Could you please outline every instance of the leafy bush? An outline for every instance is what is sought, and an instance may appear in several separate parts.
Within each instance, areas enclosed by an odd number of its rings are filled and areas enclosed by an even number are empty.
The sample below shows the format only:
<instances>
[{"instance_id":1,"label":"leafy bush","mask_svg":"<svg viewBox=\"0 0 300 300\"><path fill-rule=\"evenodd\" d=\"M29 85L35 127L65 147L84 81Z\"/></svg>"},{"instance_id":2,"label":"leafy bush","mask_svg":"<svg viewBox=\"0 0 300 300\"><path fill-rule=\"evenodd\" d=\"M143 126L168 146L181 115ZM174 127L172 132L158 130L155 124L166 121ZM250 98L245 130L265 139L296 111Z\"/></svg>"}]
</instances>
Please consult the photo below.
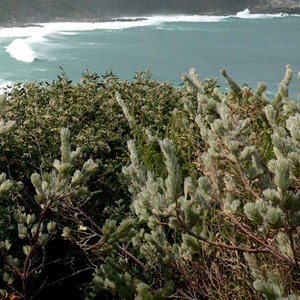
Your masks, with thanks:
<instances>
[{"instance_id":1,"label":"leafy bush","mask_svg":"<svg viewBox=\"0 0 300 300\"><path fill-rule=\"evenodd\" d=\"M1 153L0 170L8 174L14 184L15 188L10 196L2 200L1 239L5 246L5 240L9 240L12 245L9 253L4 249L5 257L13 253L18 261L24 261L23 240L29 240L30 244L39 244L40 251L26 251L27 255L36 256L41 265L41 271L31 275L30 292L38 290L47 276L45 272L53 262L46 261L53 253L54 246L61 247L62 240L59 236L63 227L74 229L74 222L80 222L81 228L85 228L84 222L91 222L95 219L99 228L105 225L109 217L119 222L128 217L129 198L127 181L122 173L122 167L128 160L126 145L127 140L135 135L139 136L139 128L130 128L114 93L118 92L123 95L127 94L129 98L124 98L131 111L135 112L137 120L144 126L150 127L158 133L166 133L171 112L166 109L178 105L181 93L169 84L162 84L151 79L148 72L137 74L134 82L120 81L110 72L100 78L95 74L84 73L79 84L74 85L63 75L51 83L31 83L17 84L7 94L7 101L1 101L3 118L15 120L16 125L12 134L3 136L1 143ZM72 173L92 158L99 165L89 181L89 194L75 193L72 197L78 200L77 207L70 203L69 208L59 212L53 209L41 210L39 197L42 192L37 187L38 181L29 179L37 172L43 174L42 185L54 188L52 174L62 167L59 163L59 148L61 144L60 132L63 127L68 128L71 136L69 138L70 147L80 146L72 159ZM30 232L36 227L36 221L40 224L55 222L60 230L42 246L37 236L23 237L20 241L19 230ZM59 266L63 262L74 260L73 256L80 251L80 261L84 258L86 266L80 269L71 262L68 272L75 273L90 268L89 259L79 246L73 246L57 259ZM16 270L9 274L5 271L1 272L12 289L22 290L20 281L21 273L17 274L18 280L13 279ZM68 277L55 274L53 282L59 282L59 278ZM73 219L79 209L81 221ZM24 217L15 220L15 210ZM26 224L27 217L35 220ZM3 120L3 135L5 132L4 124ZM140 135L141 143L144 135ZM34 280L35 276L42 279ZM5 182L5 175L1 181ZM150 119L147 113L152 114ZM159 119L160 125L154 115ZM87 219L81 214L86 214ZM8 229L6 224L11 224ZM18 267L23 268L21 263Z\"/></svg>"},{"instance_id":2,"label":"leafy bush","mask_svg":"<svg viewBox=\"0 0 300 300\"><path fill-rule=\"evenodd\" d=\"M289 65L274 100L270 101L265 96L266 85L260 83L256 92L247 87L239 87L223 70L222 73L231 89L225 94L214 88L209 94L193 69L183 80L187 82L190 94L183 99L186 114L182 113L181 124L187 124L185 132L175 127L172 135L178 136L178 131L183 135L174 140L150 136L150 141L157 140L165 161L165 171L162 176L144 167L144 157L138 153L138 141L130 141L128 145L131 155L131 165L123 169L131 179L132 206L137 220L142 226L131 241L132 252L137 253L144 266L134 272L122 259L112 261L108 258L106 264L98 268L95 275L95 287L114 290L121 298L130 299L118 289L117 282L122 275L123 284L135 289L135 298L162 299L167 296L172 298L197 299L204 297L216 299L257 299L263 295L268 299L298 299L299 257L299 141L298 134L299 104L288 99L287 87L291 79L291 69ZM190 141L193 137L191 158L198 171L190 169L187 175L182 170L177 154L181 139ZM147 296L141 296L140 285L147 291ZM160 296L161 290L168 291L168 295Z\"/></svg>"},{"instance_id":3,"label":"leafy bush","mask_svg":"<svg viewBox=\"0 0 300 300\"><path fill-rule=\"evenodd\" d=\"M286 74L273 100L266 98L266 85L260 82L254 92L248 85L241 87L222 70L229 91L220 92L215 80L200 81L194 69L181 77L186 84L179 88L152 80L148 72L138 73L132 82L122 81L109 72L100 78L95 74L84 73L79 84L73 84L63 75L51 83L37 83L17 84L7 95L7 101L2 100L1 142L0 181L1 209L0 238L0 268L1 280L0 298L9 297L12 293L25 299L48 298L43 290L59 293L59 286L77 291L77 299L168 299L299 299L299 294L300 150L300 104L288 98L288 86L292 78L291 67L287 66ZM52 266L60 268L62 274L54 274ZM76 284L70 283L70 279L78 278Z\"/></svg>"}]
</instances>

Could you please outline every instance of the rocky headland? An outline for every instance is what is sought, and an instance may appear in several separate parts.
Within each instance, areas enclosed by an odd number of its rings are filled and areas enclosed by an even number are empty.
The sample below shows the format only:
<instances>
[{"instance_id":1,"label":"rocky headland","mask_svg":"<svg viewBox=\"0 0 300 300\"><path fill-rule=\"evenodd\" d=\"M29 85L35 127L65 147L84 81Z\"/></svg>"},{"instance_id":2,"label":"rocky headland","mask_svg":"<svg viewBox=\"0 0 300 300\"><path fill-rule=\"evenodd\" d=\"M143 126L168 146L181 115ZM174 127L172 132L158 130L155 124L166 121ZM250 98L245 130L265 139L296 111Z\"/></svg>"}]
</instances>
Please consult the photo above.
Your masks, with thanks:
<instances>
[{"instance_id":1,"label":"rocky headland","mask_svg":"<svg viewBox=\"0 0 300 300\"><path fill-rule=\"evenodd\" d=\"M209 0L115 0L2 0L0 4L0 26L22 26L33 23L48 22L79 21L77 22L91 21L95 22L120 17L145 16L160 14L208 14L223 15L234 14L247 8L253 13L279 13L300 14L300 0L217 0L213 1Z\"/></svg>"}]
</instances>

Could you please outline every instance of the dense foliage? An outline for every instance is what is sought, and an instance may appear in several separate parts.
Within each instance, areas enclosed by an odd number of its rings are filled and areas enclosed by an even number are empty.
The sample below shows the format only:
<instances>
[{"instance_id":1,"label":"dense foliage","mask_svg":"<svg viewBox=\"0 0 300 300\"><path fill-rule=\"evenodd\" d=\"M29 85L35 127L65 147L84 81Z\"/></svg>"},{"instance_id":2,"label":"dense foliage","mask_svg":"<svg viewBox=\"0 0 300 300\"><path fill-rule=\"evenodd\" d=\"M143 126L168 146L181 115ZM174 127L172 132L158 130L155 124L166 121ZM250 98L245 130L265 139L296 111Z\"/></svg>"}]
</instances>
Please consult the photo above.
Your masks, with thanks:
<instances>
[{"instance_id":1,"label":"dense foliage","mask_svg":"<svg viewBox=\"0 0 300 300\"><path fill-rule=\"evenodd\" d=\"M266 84L260 82L255 91L246 85L241 87L222 71L229 90L221 93L215 80L200 80L194 69L181 77L185 85L178 88L152 80L148 72L138 73L132 82L120 80L110 72L101 77L95 74L84 73L79 84L72 84L64 74L51 83L25 83L15 85L1 100L0 142L1 146L0 166L2 174L0 178L0 299L15 297L22 299L183 299L299 299L300 251L299 227L300 217L300 102L289 99L288 86L292 78L292 69L288 66L274 99L266 99Z\"/></svg>"}]
</instances>

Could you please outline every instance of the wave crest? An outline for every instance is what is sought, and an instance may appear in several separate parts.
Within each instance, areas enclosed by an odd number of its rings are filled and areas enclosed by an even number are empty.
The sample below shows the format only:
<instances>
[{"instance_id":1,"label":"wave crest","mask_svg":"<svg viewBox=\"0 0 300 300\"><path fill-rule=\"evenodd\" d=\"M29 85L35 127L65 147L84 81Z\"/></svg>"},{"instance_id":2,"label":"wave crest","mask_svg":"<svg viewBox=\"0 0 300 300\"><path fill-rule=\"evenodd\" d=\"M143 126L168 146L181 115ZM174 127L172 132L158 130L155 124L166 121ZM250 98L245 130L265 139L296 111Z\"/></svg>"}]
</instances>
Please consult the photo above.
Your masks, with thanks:
<instances>
[{"instance_id":1,"label":"wave crest","mask_svg":"<svg viewBox=\"0 0 300 300\"><path fill-rule=\"evenodd\" d=\"M0 38L7 38L12 37L16 38L6 47L6 51L15 59L23 62L30 63L37 59L46 60L56 60L48 55L50 47L55 46L50 43L47 43L46 36L50 37L55 34L64 35L76 34L81 31L100 30L120 30L134 27L149 26L156 26L164 23L181 22L218 22L225 21L229 18L252 19L268 19L289 16L286 14L281 13L277 14L252 14L248 9L239 12L235 15L224 16L202 15L161 15L145 17L118 18L110 21L96 23L88 22L68 22L46 23L42 23L27 27L3 28L0 29Z\"/></svg>"},{"instance_id":2,"label":"wave crest","mask_svg":"<svg viewBox=\"0 0 300 300\"><path fill-rule=\"evenodd\" d=\"M34 60L36 57L36 53L31 47L29 43L24 39L15 39L11 44L6 47L6 52L8 52L11 56L17 60L29 63L34 61Z\"/></svg>"},{"instance_id":3,"label":"wave crest","mask_svg":"<svg viewBox=\"0 0 300 300\"><path fill-rule=\"evenodd\" d=\"M248 8L239 12L235 15L220 16L210 15L157 15L145 17L135 17L114 19L110 21L100 22L67 22L45 23L40 23L33 26L9 28L0 28L0 38L4 38L13 37L17 38L38 37L44 37L50 34L56 33L68 35L71 34L75 34L79 31L87 31L100 29L107 30L117 30L145 26L158 25L162 23L177 22L219 22L231 18L254 19L264 19L289 16L286 14L281 13L277 14L254 14L250 12ZM300 15L292 15L296 17Z\"/></svg>"},{"instance_id":4,"label":"wave crest","mask_svg":"<svg viewBox=\"0 0 300 300\"><path fill-rule=\"evenodd\" d=\"M21 39L23 38L18 38L12 41L6 48L6 52L10 54L11 57L19 61L30 63L37 59L45 60L49 60L49 58L47 54L45 49L46 39L42 37L28 37L30 38Z\"/></svg>"},{"instance_id":5,"label":"wave crest","mask_svg":"<svg viewBox=\"0 0 300 300\"><path fill-rule=\"evenodd\" d=\"M282 13L274 14L252 14L248 8L244 9L246 10L241 11L236 14L236 17L243 19L267 19L281 17L285 17L289 15L287 14Z\"/></svg>"}]
</instances>

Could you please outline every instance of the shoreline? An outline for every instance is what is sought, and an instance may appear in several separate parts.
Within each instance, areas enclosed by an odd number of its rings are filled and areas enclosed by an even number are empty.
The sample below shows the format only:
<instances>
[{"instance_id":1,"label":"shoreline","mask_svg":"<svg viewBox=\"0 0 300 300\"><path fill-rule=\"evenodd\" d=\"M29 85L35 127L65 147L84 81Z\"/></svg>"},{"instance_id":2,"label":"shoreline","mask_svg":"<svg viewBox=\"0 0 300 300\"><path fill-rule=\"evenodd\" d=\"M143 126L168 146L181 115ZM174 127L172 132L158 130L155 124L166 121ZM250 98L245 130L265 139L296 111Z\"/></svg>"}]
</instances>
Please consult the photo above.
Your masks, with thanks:
<instances>
[{"instance_id":1,"label":"shoreline","mask_svg":"<svg viewBox=\"0 0 300 300\"><path fill-rule=\"evenodd\" d=\"M89 19L83 18L85 19L59 19L49 20L45 22L38 21L36 22L9 22L1 23L0 21L0 29L3 28L12 28L19 27L17 28L34 27L42 27L44 26L40 24L55 23L95 23L116 22L134 22L148 20L146 19L150 16L143 16L139 17L127 17L109 18L105 18L97 19L93 18Z\"/></svg>"},{"instance_id":2,"label":"shoreline","mask_svg":"<svg viewBox=\"0 0 300 300\"><path fill-rule=\"evenodd\" d=\"M133 16L120 16L110 17L88 18L58 18L48 19L47 21L37 20L36 21L32 20L28 22L26 21L16 21L0 22L0 29L5 28L12 28L17 27L21 28L26 27L42 27L41 23L64 23L68 22L73 23L93 23L116 22L131 22L142 21L146 20L150 17L155 16L159 16L160 14L146 14L148 15L142 15L137 17ZM300 15L300 4L299 7L267 7L261 6L254 8L250 8L250 14L281 14L296 15ZM189 16L197 15L202 16L231 16L235 15L240 12L244 11L244 10L236 12L232 12L230 13L227 11L223 13L219 12L214 12L199 14L186 14L182 13L170 14L161 14L161 15L166 16L180 16L184 15Z\"/></svg>"}]
</instances>

